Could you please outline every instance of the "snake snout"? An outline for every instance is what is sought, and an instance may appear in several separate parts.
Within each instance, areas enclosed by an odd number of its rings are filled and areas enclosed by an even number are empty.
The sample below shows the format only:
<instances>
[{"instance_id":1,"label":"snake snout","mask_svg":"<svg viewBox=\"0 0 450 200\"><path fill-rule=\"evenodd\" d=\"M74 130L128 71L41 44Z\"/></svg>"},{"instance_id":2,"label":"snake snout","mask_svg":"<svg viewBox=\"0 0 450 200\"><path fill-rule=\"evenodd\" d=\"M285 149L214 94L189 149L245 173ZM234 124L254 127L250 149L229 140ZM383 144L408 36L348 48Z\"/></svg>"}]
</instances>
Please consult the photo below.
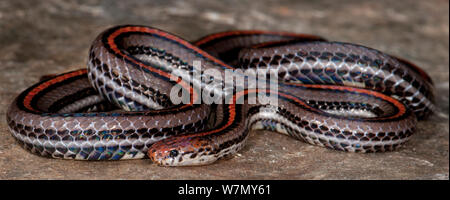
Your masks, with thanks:
<instances>
[{"instance_id":1,"label":"snake snout","mask_svg":"<svg viewBox=\"0 0 450 200\"><path fill-rule=\"evenodd\" d=\"M175 166L178 164L174 161L178 161L181 154L179 152L181 151L176 146L167 144L166 142L162 141L158 142L157 142L150 147L147 153L149 158L154 162L158 164L159 165L171 166Z\"/></svg>"},{"instance_id":2,"label":"snake snout","mask_svg":"<svg viewBox=\"0 0 450 200\"><path fill-rule=\"evenodd\" d=\"M205 141L196 137L185 137L181 136L181 137L168 138L164 140L157 142L150 147L148 151L148 156L151 160L159 165L166 166L182 166L203 165L211 163L216 160L214 156L210 157L208 151L212 150L207 141Z\"/></svg>"}]
</instances>

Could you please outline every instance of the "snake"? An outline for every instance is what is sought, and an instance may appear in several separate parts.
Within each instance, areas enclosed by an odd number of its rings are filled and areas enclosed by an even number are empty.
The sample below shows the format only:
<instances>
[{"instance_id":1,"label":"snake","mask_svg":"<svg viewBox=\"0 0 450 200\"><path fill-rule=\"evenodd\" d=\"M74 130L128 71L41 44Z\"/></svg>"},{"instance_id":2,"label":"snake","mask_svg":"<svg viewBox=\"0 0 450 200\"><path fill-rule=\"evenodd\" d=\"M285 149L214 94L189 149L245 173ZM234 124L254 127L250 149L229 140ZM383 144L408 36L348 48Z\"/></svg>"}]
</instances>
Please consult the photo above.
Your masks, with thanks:
<instances>
[{"instance_id":1,"label":"snake","mask_svg":"<svg viewBox=\"0 0 450 200\"><path fill-rule=\"evenodd\" d=\"M37 155L54 158L82 160L119 160L147 158L161 166L186 166L210 164L224 158L230 158L243 148L251 131L267 130L287 135L310 144L340 151L366 153L392 151L404 145L413 134L418 120L427 118L435 109L433 83L429 75L410 61L361 45L328 40L314 35L285 32L253 30L239 30L214 33L192 42L173 34L153 27L138 25L121 25L109 28L98 35L91 45L86 68L46 77L19 94L10 105L6 114L9 130L20 146Z\"/></svg>"}]
</instances>

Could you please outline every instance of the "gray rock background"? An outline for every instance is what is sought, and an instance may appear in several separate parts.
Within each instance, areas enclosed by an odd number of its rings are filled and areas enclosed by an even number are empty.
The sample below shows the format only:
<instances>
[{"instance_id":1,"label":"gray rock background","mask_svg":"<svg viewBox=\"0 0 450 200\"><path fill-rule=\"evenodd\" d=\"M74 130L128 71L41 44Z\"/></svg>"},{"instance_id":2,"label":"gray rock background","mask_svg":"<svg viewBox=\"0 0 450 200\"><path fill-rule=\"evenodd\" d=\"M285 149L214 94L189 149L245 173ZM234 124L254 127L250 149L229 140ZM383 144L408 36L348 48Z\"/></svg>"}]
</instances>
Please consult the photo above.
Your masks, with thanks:
<instances>
[{"instance_id":1,"label":"gray rock background","mask_svg":"<svg viewBox=\"0 0 450 200\"><path fill-rule=\"evenodd\" d=\"M140 1L136 0L118 1L85 0L77 1L45 0L41 1L16 0L12 1L0 1L0 179L444 179L449 180L449 55L449 2L445 0L364 1L356 0L335 1L331 0L301 1L288 0L230 1ZM411 141L399 151L387 153L361 154L338 152L307 144L282 135L266 131L253 132L246 147L232 159L220 161L212 165L200 167L166 168L154 165L148 160L139 160L112 162L90 162L49 159L30 154L16 144L8 131L5 118L7 108L15 96L46 74L59 73L83 67L87 61L88 49L93 39L105 28L120 24L139 24L153 26L176 34L192 41L208 33L236 29L280 30L321 35L329 39L362 44L408 59L425 69L435 82L439 112L427 120L419 122L417 130Z\"/></svg>"}]
</instances>

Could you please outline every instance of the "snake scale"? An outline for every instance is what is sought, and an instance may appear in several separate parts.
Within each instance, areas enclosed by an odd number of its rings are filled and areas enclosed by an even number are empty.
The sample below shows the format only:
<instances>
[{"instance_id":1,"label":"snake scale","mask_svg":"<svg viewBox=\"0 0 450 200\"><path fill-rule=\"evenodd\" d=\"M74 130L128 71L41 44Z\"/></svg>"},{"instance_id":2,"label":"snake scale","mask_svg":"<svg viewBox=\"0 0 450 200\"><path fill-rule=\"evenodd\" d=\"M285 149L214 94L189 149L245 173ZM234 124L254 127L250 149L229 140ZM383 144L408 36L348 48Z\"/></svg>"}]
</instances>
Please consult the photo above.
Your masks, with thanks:
<instances>
[{"instance_id":1,"label":"snake scale","mask_svg":"<svg viewBox=\"0 0 450 200\"><path fill-rule=\"evenodd\" d=\"M433 83L425 72L410 62L361 45L328 41L318 36L283 32L257 31L231 31L212 34L192 43L170 33L152 27L133 25L123 25L107 29L95 39L89 51L88 68L49 77L25 90L16 98L7 111L7 120L11 133L24 148L38 155L56 158L84 160L114 160L148 158L163 166L204 165L234 154L244 146L250 131L263 129L283 133L308 143L337 150L353 152L379 152L395 150L407 141L413 133L417 119L422 119L433 113ZM231 87L229 79L223 78L230 70L236 79L244 80L244 84L239 87ZM178 94L187 94L187 102L177 103L171 99L175 85L179 90ZM213 103L206 103L202 101L205 94L217 97ZM206 70L218 72L218 76L207 75ZM260 96L269 98L269 103L261 101ZM258 87L263 84L275 87Z\"/></svg>"}]
</instances>

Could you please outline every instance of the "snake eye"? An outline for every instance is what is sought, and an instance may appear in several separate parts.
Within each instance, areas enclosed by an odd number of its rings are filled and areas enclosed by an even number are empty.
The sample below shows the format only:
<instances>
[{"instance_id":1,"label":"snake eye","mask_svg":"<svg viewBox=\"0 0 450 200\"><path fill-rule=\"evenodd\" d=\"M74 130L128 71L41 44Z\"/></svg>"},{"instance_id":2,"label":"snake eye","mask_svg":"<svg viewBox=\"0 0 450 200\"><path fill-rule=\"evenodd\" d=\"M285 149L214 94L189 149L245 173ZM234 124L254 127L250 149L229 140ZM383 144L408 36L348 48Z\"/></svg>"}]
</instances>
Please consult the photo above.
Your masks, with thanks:
<instances>
[{"instance_id":1,"label":"snake eye","mask_svg":"<svg viewBox=\"0 0 450 200\"><path fill-rule=\"evenodd\" d=\"M176 150L171 150L169 156L171 157L175 157L180 153Z\"/></svg>"}]
</instances>

